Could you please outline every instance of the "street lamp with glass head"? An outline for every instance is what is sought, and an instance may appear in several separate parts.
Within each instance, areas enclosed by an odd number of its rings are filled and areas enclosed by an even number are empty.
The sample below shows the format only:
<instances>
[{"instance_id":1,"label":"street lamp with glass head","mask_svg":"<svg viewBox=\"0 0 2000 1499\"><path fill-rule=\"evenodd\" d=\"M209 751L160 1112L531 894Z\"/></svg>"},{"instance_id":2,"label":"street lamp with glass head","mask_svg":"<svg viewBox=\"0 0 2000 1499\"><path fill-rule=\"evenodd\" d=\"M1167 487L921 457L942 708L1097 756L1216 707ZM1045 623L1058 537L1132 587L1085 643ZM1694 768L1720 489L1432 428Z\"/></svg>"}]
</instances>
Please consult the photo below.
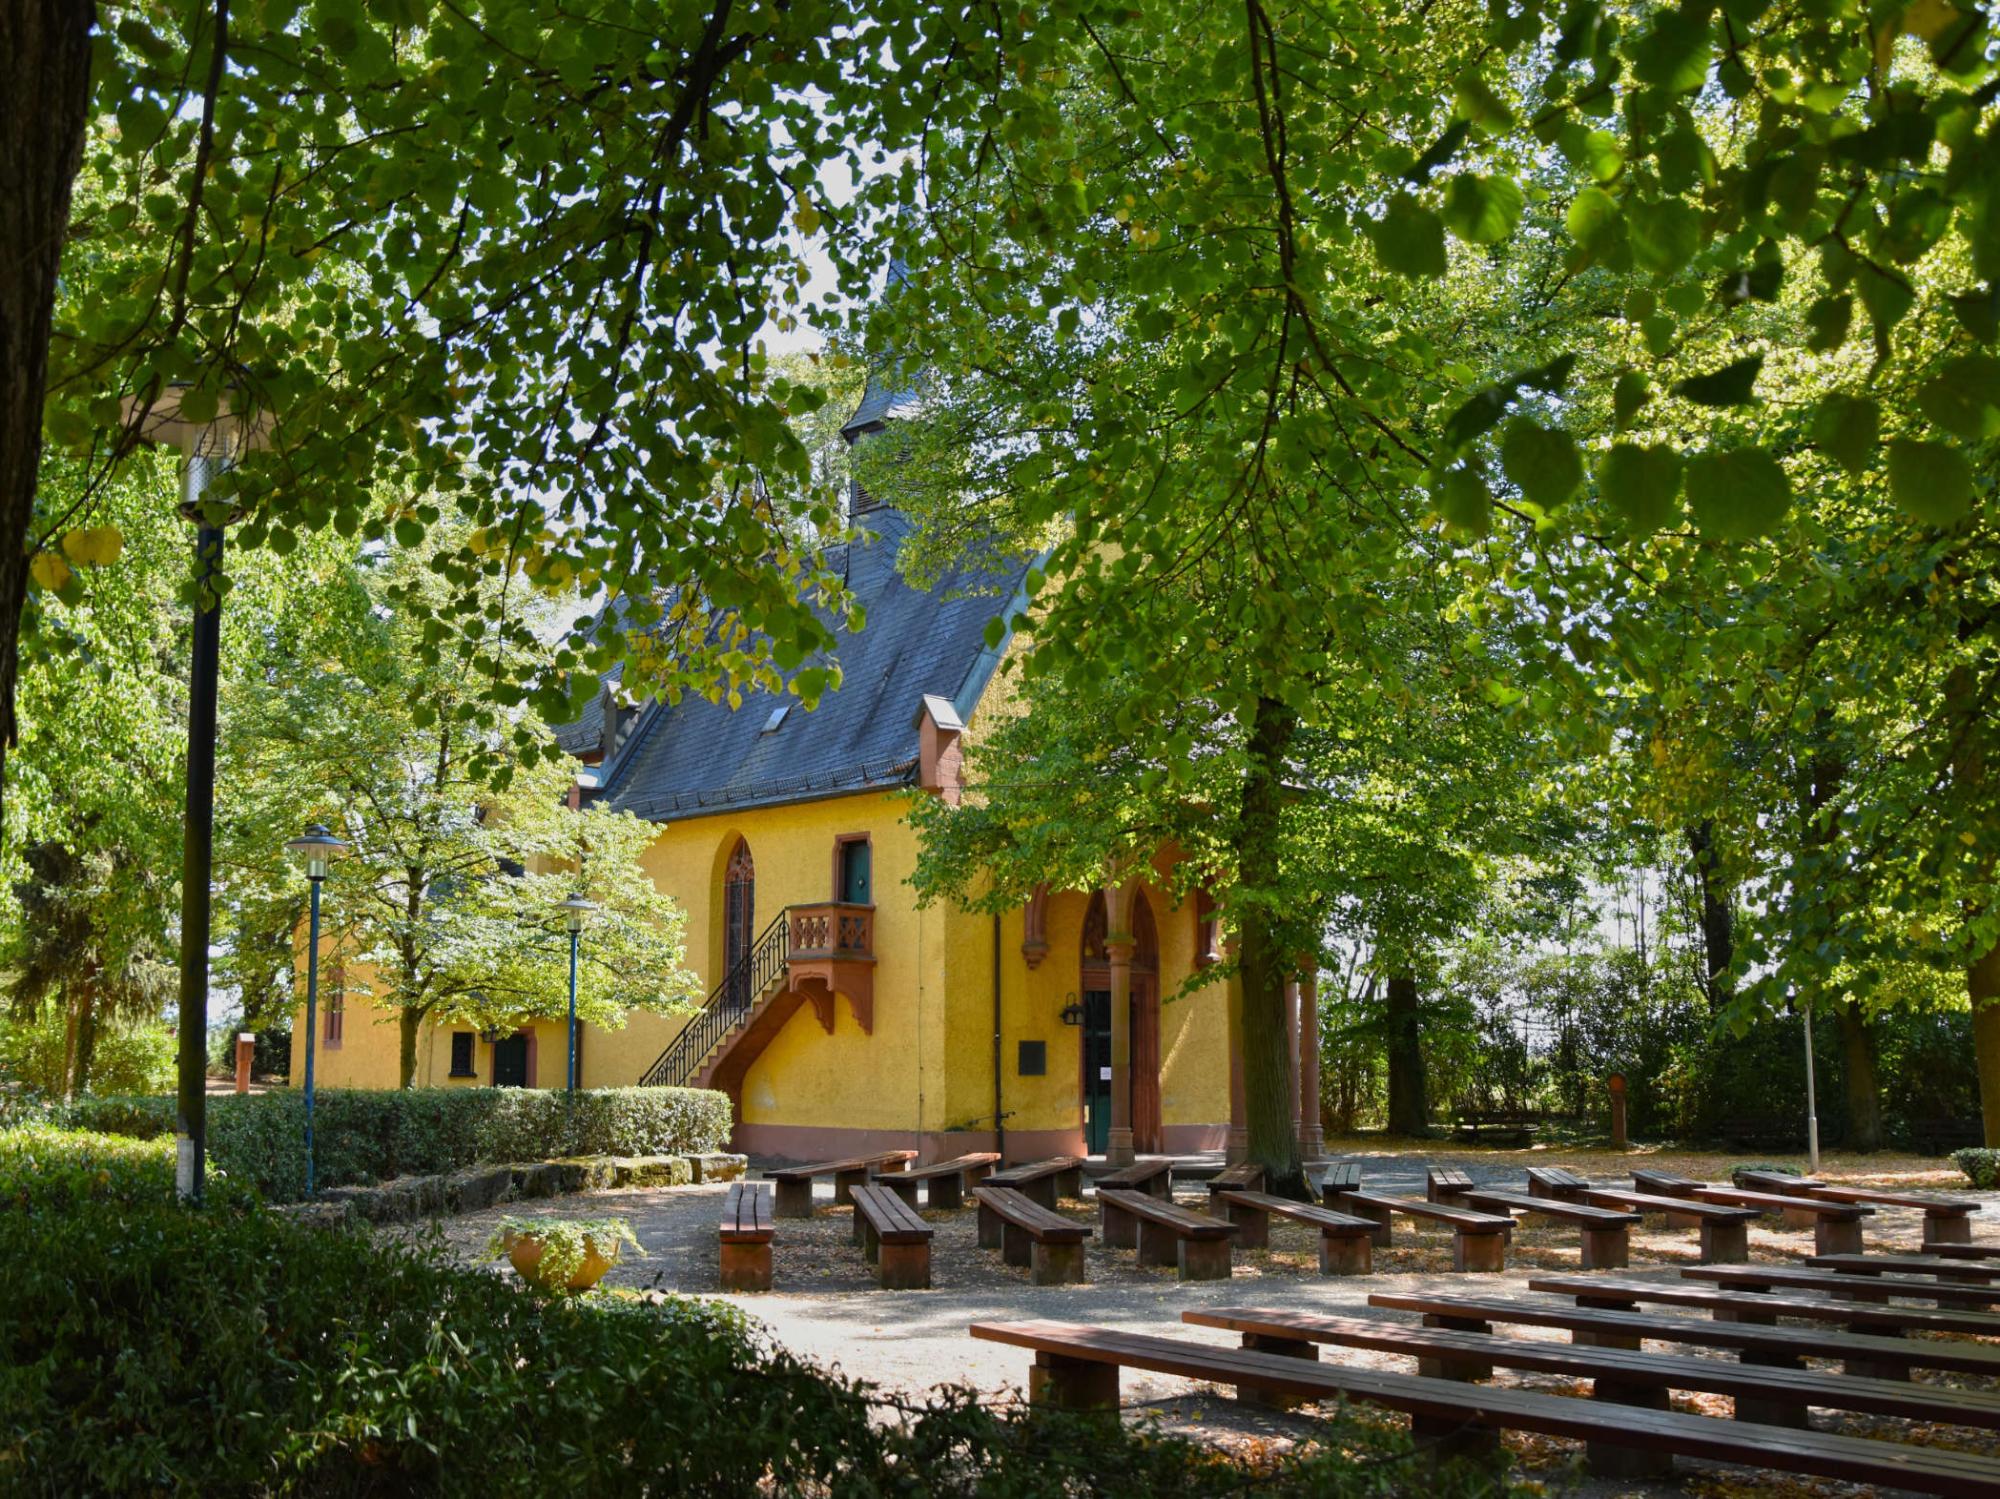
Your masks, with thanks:
<instances>
[{"instance_id":1,"label":"street lamp with glass head","mask_svg":"<svg viewBox=\"0 0 2000 1499\"><path fill-rule=\"evenodd\" d=\"M348 845L334 836L324 824L312 824L301 837L287 841L286 850L303 867L310 884L310 904L304 1080L305 1135L305 1194L309 1199L315 1191L313 1126L315 1092L314 1075L317 999L317 981L320 940L321 887L332 862L348 853Z\"/></svg>"},{"instance_id":2,"label":"street lamp with glass head","mask_svg":"<svg viewBox=\"0 0 2000 1499\"><path fill-rule=\"evenodd\" d=\"M183 453L180 512L196 525L196 607L192 636L182 887L177 1108L177 1194L186 1201L202 1200L205 1172L206 1055L208 963L211 932L211 886L222 526L205 512L202 499L214 474L227 470L244 453L267 445L273 424L271 414L235 402L226 390L211 401L194 386L172 383L149 398L127 396L120 404L122 426L140 441L175 446Z\"/></svg>"},{"instance_id":3,"label":"street lamp with glass head","mask_svg":"<svg viewBox=\"0 0 2000 1499\"><path fill-rule=\"evenodd\" d=\"M563 912L570 945L567 1091L573 1094L577 1085L577 994L578 956L580 935L589 916L597 907L578 891L570 895L559 907Z\"/></svg>"}]
</instances>

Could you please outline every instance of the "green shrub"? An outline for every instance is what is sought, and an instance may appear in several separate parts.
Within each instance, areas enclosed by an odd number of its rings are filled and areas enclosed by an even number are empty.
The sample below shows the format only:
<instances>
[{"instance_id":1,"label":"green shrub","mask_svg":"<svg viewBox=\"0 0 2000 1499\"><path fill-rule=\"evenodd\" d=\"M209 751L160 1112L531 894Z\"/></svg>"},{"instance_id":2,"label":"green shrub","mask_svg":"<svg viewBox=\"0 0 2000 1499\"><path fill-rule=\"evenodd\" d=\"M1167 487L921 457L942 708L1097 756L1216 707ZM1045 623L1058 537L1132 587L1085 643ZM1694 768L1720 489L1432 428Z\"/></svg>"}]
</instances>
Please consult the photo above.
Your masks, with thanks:
<instances>
[{"instance_id":1,"label":"green shrub","mask_svg":"<svg viewBox=\"0 0 2000 1499\"><path fill-rule=\"evenodd\" d=\"M728 1097L716 1091L664 1088L589 1090L571 1097L562 1091L501 1088L318 1091L315 1112L315 1181L322 1187L367 1184L399 1176L441 1174L479 1163L556 1158L580 1154L697 1154L722 1149L733 1122ZM212 1096L208 1104L208 1150L215 1165L234 1179L252 1185L274 1202L293 1200L304 1191L304 1095L287 1088L261 1094ZM175 1106L172 1099L90 1098L63 1109L62 1121L86 1128L148 1137L172 1131Z\"/></svg>"},{"instance_id":2,"label":"green shrub","mask_svg":"<svg viewBox=\"0 0 2000 1499\"><path fill-rule=\"evenodd\" d=\"M733 1310L673 1299L655 1307L603 1294L576 1300L533 1297L502 1277L457 1268L434 1250L301 1227L268 1212L95 1206L56 1215L0 1213L0 1491L12 1494L362 1495L859 1496L1223 1495L1241 1493L1253 1475L1216 1451L1095 1421L1033 1417L949 1391L903 1408L762 1343ZM1490 1480L1417 1470L1402 1439L1333 1419L1316 1450L1277 1459L1254 1476L1257 1491L1282 1496L1493 1492Z\"/></svg>"},{"instance_id":3,"label":"green shrub","mask_svg":"<svg viewBox=\"0 0 2000 1499\"><path fill-rule=\"evenodd\" d=\"M1968 1147L1952 1151L1950 1159L1965 1175L1974 1188L1989 1189L2000 1183L2000 1150L1983 1147Z\"/></svg>"},{"instance_id":4,"label":"green shrub","mask_svg":"<svg viewBox=\"0 0 2000 1499\"><path fill-rule=\"evenodd\" d=\"M100 1094L147 1094L172 1089L175 1075L175 1042L164 1025L150 1022L137 1024L107 1023L100 1027L94 1047L88 1087ZM52 1006L41 1018L0 1020L0 1071L26 1089L57 1097L64 1091L67 1043L65 1016Z\"/></svg>"}]
</instances>

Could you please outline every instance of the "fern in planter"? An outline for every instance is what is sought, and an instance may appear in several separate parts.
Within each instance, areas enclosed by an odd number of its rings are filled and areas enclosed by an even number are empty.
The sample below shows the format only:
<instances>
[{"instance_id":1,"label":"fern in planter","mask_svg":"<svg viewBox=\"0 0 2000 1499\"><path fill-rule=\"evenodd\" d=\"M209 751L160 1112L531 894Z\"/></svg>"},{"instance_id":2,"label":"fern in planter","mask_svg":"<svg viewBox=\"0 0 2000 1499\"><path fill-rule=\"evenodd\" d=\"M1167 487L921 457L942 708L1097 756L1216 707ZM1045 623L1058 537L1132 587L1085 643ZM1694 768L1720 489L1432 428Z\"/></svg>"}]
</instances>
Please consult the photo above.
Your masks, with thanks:
<instances>
[{"instance_id":1,"label":"fern in planter","mask_svg":"<svg viewBox=\"0 0 2000 1499\"><path fill-rule=\"evenodd\" d=\"M644 1252L628 1221L622 1218L522 1218L509 1216L499 1221L487 1245L492 1258L510 1258L524 1281L548 1290L587 1289L620 1257L621 1247L628 1246L643 1258ZM575 1283L595 1256L602 1266L581 1285Z\"/></svg>"}]
</instances>

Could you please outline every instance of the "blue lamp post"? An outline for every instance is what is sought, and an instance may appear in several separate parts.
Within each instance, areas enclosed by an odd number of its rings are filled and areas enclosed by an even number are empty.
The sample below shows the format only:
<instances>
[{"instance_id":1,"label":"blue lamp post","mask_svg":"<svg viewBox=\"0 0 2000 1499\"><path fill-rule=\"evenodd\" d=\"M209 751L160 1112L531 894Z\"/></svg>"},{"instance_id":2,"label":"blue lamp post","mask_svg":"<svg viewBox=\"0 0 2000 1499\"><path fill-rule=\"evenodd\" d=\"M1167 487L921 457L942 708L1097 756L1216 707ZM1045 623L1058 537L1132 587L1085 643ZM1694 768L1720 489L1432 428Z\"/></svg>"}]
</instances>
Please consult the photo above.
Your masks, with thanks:
<instances>
[{"instance_id":1,"label":"blue lamp post","mask_svg":"<svg viewBox=\"0 0 2000 1499\"><path fill-rule=\"evenodd\" d=\"M314 1154L313 1133L317 982L320 940L321 887L332 861L346 854L349 845L333 836L323 824L312 824L300 838L288 841L286 848L303 866L310 884L310 905L304 1085L305 1117L305 1193L308 1198L314 1193Z\"/></svg>"},{"instance_id":2,"label":"blue lamp post","mask_svg":"<svg viewBox=\"0 0 2000 1499\"><path fill-rule=\"evenodd\" d=\"M587 917L597 907L579 892L571 895L561 904L569 937L570 952L567 1079L567 1091L573 1094L577 1086L577 1019L576 1012L579 940Z\"/></svg>"}]
</instances>

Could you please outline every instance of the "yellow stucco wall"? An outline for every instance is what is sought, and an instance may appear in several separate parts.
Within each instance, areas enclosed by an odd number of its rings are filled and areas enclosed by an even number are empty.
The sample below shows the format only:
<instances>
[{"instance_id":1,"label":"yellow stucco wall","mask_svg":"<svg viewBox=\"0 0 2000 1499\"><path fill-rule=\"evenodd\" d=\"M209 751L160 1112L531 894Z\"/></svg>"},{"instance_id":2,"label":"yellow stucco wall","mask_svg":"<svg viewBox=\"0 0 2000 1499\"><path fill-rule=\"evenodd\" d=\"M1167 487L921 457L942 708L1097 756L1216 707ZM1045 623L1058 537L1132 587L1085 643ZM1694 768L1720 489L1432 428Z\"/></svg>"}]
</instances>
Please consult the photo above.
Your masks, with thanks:
<instances>
[{"instance_id":1,"label":"yellow stucco wall","mask_svg":"<svg viewBox=\"0 0 2000 1499\"><path fill-rule=\"evenodd\" d=\"M940 905L919 911L908 883L918 851L899 793L867 793L683 820L663 825L643 858L648 874L687 911L687 961L708 991L721 975L723 871L739 837L748 842L756 868L754 928L759 933L783 907L833 899L835 839L865 832L871 840L876 954L873 1034L863 1033L846 998L836 1002L834 1032L827 1035L809 1005L796 1012L747 1070L742 1089L743 1123L928 1134L991 1130L993 1111L993 917ZM1088 896L1058 892L1047 901L1047 956L1031 971L1021 953L1024 913L1014 908L1000 917L1001 1090L1007 1130L1074 1131L1081 1122L1081 1029L1061 1023L1060 1012L1080 991L1080 943ZM1221 984L1162 1006L1161 1089L1165 1125L1218 1124L1228 1119L1227 1025ZM392 1087L396 1085L397 1025L350 992L343 1044L318 1051L321 1086ZM684 1018L635 1013L621 1031L585 1027L581 1084L589 1088L633 1085L685 1023ZM1151 885L1145 890L1158 934L1161 994L1171 997L1189 970L1196 942L1192 912ZM449 1086L450 1027L426 1025L419 1041L418 1086ZM537 1022L534 1086L562 1086L564 1049L561 1023ZM1019 1042L1040 1039L1048 1051L1045 1075L1024 1077L1018 1073ZM491 1047L475 1045L478 1084L492 1080ZM294 1039L294 1079L303 1077L303 1006ZM349 983L358 989L367 975L355 969Z\"/></svg>"}]
</instances>

